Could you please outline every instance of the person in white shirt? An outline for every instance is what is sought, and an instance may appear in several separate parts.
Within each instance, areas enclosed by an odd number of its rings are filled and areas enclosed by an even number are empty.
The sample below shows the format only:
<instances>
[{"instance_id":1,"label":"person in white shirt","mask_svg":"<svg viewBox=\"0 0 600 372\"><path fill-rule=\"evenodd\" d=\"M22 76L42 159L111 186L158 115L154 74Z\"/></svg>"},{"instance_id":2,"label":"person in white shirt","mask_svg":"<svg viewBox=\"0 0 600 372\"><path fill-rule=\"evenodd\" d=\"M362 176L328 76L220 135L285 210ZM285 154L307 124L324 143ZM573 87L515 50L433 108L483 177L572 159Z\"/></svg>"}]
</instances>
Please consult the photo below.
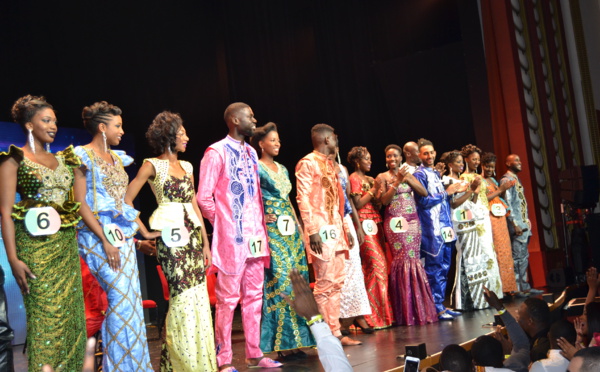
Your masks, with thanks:
<instances>
[{"instance_id":1,"label":"person in white shirt","mask_svg":"<svg viewBox=\"0 0 600 372\"><path fill-rule=\"evenodd\" d=\"M548 334L551 348L548 352L547 358L539 360L533 363L530 368L530 372L565 372L569 364L569 360L564 357L561 353L561 349L558 345L558 338L564 338L571 343L574 343L577 335L573 324L565 320L561 320L552 324Z\"/></svg>"}]
</instances>

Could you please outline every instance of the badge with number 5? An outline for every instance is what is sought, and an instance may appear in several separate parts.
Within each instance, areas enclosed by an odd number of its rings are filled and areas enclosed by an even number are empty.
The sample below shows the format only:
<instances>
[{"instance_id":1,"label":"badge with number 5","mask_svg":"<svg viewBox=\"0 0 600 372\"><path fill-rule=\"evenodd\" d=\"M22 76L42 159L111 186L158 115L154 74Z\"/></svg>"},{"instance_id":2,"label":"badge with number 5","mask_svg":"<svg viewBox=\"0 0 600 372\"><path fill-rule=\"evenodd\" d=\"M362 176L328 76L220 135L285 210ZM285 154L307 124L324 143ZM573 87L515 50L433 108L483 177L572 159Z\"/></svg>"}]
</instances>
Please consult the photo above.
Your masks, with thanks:
<instances>
[{"instance_id":1,"label":"badge with number 5","mask_svg":"<svg viewBox=\"0 0 600 372\"><path fill-rule=\"evenodd\" d=\"M189 232L185 226L181 225L182 226L168 226L164 228L161 232L161 237L165 244L170 248L185 246L189 243Z\"/></svg>"},{"instance_id":2,"label":"badge with number 5","mask_svg":"<svg viewBox=\"0 0 600 372\"><path fill-rule=\"evenodd\" d=\"M118 248L122 247L125 243L126 238L125 238L124 234L118 225L114 224L107 224L103 226L103 231L105 236L108 240L111 245Z\"/></svg>"},{"instance_id":3,"label":"badge with number 5","mask_svg":"<svg viewBox=\"0 0 600 372\"><path fill-rule=\"evenodd\" d=\"M278 229L283 236L288 236L294 234L296 229L295 228L295 222L293 218L293 217L286 215L282 215L278 217L277 224Z\"/></svg>"},{"instance_id":4,"label":"badge with number 5","mask_svg":"<svg viewBox=\"0 0 600 372\"><path fill-rule=\"evenodd\" d=\"M26 213L24 222L26 228L31 235L38 236L53 235L60 229L61 221L58 213L53 207L46 207L32 208Z\"/></svg>"}]
</instances>

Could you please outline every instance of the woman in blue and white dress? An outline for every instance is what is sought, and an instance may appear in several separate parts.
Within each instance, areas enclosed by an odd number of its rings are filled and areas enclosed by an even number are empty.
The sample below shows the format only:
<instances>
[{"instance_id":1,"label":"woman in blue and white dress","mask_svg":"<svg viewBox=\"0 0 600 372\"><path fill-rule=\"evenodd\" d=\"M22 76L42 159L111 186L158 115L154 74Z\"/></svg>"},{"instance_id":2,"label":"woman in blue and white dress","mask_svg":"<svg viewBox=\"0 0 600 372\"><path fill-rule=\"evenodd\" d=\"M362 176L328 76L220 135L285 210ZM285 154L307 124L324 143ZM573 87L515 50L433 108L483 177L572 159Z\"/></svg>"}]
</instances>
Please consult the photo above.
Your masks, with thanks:
<instances>
[{"instance_id":1,"label":"woman in blue and white dress","mask_svg":"<svg viewBox=\"0 0 600 372\"><path fill-rule=\"evenodd\" d=\"M75 180L75 197L77 201L83 201L80 213L83 219L78 228L79 253L106 293L108 300L108 307L102 327L102 338L104 347L103 370L109 372L114 370L141 371L152 371L146 337L146 328L144 322L134 237L138 229L138 211L123 202L129 181L128 175L123 168L134 161L122 151L109 150L111 145L118 145L123 134L121 112L119 108L103 101L84 108L82 114L85 128L93 135L92 142L84 146L75 147L75 153L81 158L85 175ZM149 233L145 228L140 231L146 239L154 239L160 233Z\"/></svg>"}]
</instances>

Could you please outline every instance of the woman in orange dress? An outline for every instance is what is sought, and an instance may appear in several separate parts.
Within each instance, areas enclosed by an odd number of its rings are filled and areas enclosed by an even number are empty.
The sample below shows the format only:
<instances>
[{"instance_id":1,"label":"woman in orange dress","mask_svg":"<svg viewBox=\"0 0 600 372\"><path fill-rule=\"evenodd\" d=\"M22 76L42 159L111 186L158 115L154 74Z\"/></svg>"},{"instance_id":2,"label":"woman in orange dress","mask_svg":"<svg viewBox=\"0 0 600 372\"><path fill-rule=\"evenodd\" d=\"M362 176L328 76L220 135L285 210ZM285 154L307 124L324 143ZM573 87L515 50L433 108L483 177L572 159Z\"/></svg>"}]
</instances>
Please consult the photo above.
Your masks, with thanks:
<instances>
[{"instance_id":1,"label":"woman in orange dress","mask_svg":"<svg viewBox=\"0 0 600 372\"><path fill-rule=\"evenodd\" d=\"M487 189L485 190L489 205L492 228L493 240L499 268L503 291L505 293L517 292L517 288L514 270L514 265L510 237L507 225L506 216L510 213L507 209L507 205L500 196L509 188L514 186L514 182L509 182L499 185L495 178L495 174L496 156L492 153L485 153L482 158L482 174L487 182L486 183Z\"/></svg>"}]
</instances>

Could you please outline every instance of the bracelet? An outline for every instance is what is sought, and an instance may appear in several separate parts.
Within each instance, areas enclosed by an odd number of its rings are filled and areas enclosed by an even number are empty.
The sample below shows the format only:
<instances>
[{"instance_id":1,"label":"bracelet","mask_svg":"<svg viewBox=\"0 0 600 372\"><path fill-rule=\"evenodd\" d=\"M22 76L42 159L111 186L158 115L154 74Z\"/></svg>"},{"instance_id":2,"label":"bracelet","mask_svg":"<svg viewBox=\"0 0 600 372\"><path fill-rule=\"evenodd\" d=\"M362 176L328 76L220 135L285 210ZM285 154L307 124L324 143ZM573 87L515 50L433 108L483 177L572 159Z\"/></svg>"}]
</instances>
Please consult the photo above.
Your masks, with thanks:
<instances>
[{"instance_id":1,"label":"bracelet","mask_svg":"<svg viewBox=\"0 0 600 372\"><path fill-rule=\"evenodd\" d=\"M136 250L139 250L141 245L141 240L136 240L135 244Z\"/></svg>"},{"instance_id":2,"label":"bracelet","mask_svg":"<svg viewBox=\"0 0 600 372\"><path fill-rule=\"evenodd\" d=\"M320 323L325 321L324 320L321 314L318 314L314 316L309 320L308 319L307 324L310 328L310 326L316 323Z\"/></svg>"},{"instance_id":3,"label":"bracelet","mask_svg":"<svg viewBox=\"0 0 600 372\"><path fill-rule=\"evenodd\" d=\"M501 315L502 315L507 311L505 310L507 309L503 308L499 310L498 309L498 314Z\"/></svg>"},{"instance_id":4,"label":"bracelet","mask_svg":"<svg viewBox=\"0 0 600 372\"><path fill-rule=\"evenodd\" d=\"M367 194L368 194L373 198L375 198L374 194L370 191L368 191Z\"/></svg>"}]
</instances>

